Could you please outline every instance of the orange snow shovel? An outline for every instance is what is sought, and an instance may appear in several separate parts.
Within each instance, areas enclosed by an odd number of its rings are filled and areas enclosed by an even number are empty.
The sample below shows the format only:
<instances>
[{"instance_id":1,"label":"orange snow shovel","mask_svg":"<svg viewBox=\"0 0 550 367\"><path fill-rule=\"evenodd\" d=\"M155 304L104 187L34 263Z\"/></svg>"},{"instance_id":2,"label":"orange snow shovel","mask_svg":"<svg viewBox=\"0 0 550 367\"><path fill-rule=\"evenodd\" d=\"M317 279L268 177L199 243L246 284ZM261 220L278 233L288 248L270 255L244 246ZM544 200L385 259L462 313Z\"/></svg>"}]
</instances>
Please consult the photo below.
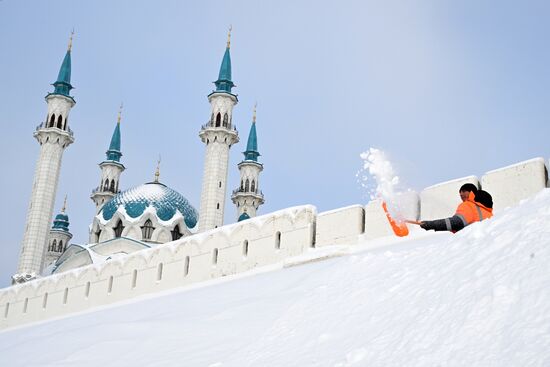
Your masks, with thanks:
<instances>
[{"instance_id":1,"label":"orange snow shovel","mask_svg":"<svg viewBox=\"0 0 550 367\"><path fill-rule=\"evenodd\" d=\"M382 206L392 229L397 236L402 237L406 236L410 233L405 223L406 222L415 222L413 221L407 221L399 223L397 222L393 219L388 211L387 207L386 202L382 202ZM419 223L415 223L413 224L417 224Z\"/></svg>"}]
</instances>

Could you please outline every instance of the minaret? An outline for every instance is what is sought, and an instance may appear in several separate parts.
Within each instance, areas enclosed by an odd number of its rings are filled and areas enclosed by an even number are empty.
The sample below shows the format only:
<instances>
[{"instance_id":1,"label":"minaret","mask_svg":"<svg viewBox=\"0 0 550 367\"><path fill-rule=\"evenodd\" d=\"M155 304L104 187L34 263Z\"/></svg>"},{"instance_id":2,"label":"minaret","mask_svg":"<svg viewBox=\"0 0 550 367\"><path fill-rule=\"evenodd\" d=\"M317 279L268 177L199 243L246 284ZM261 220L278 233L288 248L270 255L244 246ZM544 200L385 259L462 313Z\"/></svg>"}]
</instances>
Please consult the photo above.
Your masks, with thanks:
<instances>
[{"instance_id":1,"label":"minaret","mask_svg":"<svg viewBox=\"0 0 550 367\"><path fill-rule=\"evenodd\" d=\"M47 246L47 241L50 223L52 217L63 153L65 149L74 141L73 133L69 127L69 114L71 109L76 103L73 97L69 94L73 88L70 83L71 73L71 62L72 34L68 48L60 69L57 80L53 85L56 89L45 97L48 110L46 120L37 127L33 135L40 144L40 151L35 171L30 202L28 210L26 224L18 267L18 273L13 276L13 281L18 283L33 279L40 272Z\"/></svg>"},{"instance_id":2,"label":"minaret","mask_svg":"<svg viewBox=\"0 0 550 367\"><path fill-rule=\"evenodd\" d=\"M66 202L67 198L65 197L64 203L60 213L55 217L52 228L50 229L47 249L42 268L46 268L58 259L68 246L72 235L69 231L69 218L66 212Z\"/></svg>"},{"instance_id":3,"label":"minaret","mask_svg":"<svg viewBox=\"0 0 550 367\"><path fill-rule=\"evenodd\" d=\"M112 136L108 151L106 153L106 159L99 164L101 171L101 179L98 187L92 191L91 198L96 205L96 215L97 215L105 203L109 201L115 194L119 192L119 182L121 173L126 169L120 161L122 155L121 150L121 145L120 124L121 120L122 104L121 104L118 115L117 123Z\"/></svg>"},{"instance_id":4,"label":"minaret","mask_svg":"<svg viewBox=\"0 0 550 367\"><path fill-rule=\"evenodd\" d=\"M259 206L264 203L264 198L263 194L259 189L259 174L263 169L263 165L257 161L259 154L257 144L256 121L256 107L255 105L252 123L249 134L246 151L243 152L245 159L238 164L240 175L240 187L233 191L232 198L233 203L237 205L237 215L238 221L244 220L256 216L256 212Z\"/></svg>"},{"instance_id":5,"label":"minaret","mask_svg":"<svg viewBox=\"0 0 550 367\"><path fill-rule=\"evenodd\" d=\"M223 226L224 210L228 170L229 152L230 147L239 141L238 133L232 121L232 110L238 101L237 96L230 92L234 84L231 79L230 43L231 28L229 29L227 45L220 69L218 80L214 82L217 89L207 96L211 106L211 120L203 126L199 134L202 142L206 144L206 148L200 207L199 232Z\"/></svg>"}]
</instances>

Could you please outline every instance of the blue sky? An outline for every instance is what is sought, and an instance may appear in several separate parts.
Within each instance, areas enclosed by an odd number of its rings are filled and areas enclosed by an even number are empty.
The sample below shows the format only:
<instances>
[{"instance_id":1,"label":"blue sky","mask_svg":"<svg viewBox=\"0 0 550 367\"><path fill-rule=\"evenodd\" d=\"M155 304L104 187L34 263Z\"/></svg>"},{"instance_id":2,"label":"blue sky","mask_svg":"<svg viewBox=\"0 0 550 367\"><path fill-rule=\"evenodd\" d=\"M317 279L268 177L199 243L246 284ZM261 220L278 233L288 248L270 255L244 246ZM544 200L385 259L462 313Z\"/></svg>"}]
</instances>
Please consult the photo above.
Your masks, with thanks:
<instances>
[{"instance_id":1,"label":"blue sky","mask_svg":"<svg viewBox=\"0 0 550 367\"><path fill-rule=\"evenodd\" d=\"M0 286L8 285L10 276L16 269L39 146L31 134L46 115L45 94L52 90L73 26L76 32L72 56L73 94L77 102L69 120L76 142L65 151L55 212L61 208L64 195L68 195L68 211L75 242L84 243L95 210L89 194L100 182L98 163L103 159L115 124L119 103L124 102L122 129L122 161L127 168L120 182L124 189L152 180L159 153L162 157L161 181L184 195L199 210L204 148L197 133L211 114L206 95L212 91L224 50L228 25L233 24L232 49L233 78L240 101L233 113L242 141L231 150L229 190L238 186L237 164L242 158L254 103L258 101L257 126L261 162L266 166L259 182L267 201L258 212L265 213L291 206L312 203L321 211L367 201L367 196L354 177L361 165L359 154L372 146L387 151L405 187L418 190L442 181L486 171L538 156L550 157L550 86L548 36L550 32L550 3L543 1L294 1L290 2L244 1L96 1L92 2L0 0L0 109L0 119L4 140L0 146L3 172L0 189L5 193L3 216L4 232L0 253ZM235 221L236 209L227 197L226 222Z\"/></svg>"}]
</instances>

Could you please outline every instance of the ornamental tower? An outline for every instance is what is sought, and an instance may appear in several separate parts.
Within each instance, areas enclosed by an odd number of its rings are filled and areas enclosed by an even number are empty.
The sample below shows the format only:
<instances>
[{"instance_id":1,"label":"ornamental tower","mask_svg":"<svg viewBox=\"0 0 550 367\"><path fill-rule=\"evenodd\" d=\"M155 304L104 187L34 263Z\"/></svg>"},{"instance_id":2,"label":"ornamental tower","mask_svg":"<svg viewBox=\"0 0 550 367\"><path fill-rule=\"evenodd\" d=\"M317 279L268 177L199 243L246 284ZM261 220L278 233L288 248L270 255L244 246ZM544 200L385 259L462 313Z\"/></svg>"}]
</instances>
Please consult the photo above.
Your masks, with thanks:
<instances>
[{"instance_id":1,"label":"ornamental tower","mask_svg":"<svg viewBox=\"0 0 550 367\"><path fill-rule=\"evenodd\" d=\"M121 142L120 127L122 106L121 104L119 111L117 121L106 156L105 160L99 164L101 171L101 179L98 187L92 191L91 198L94 202L96 206L96 215L97 215L105 203L109 201L115 194L119 192L119 182L121 173L126 169L120 161L122 155L121 150Z\"/></svg>"},{"instance_id":2,"label":"ornamental tower","mask_svg":"<svg viewBox=\"0 0 550 367\"><path fill-rule=\"evenodd\" d=\"M65 213L66 209L66 197L60 213L55 217L52 228L50 229L47 249L42 268L46 268L56 261L67 248L72 235L69 231L69 216Z\"/></svg>"},{"instance_id":3,"label":"ornamental tower","mask_svg":"<svg viewBox=\"0 0 550 367\"><path fill-rule=\"evenodd\" d=\"M220 69L218 80L214 82L217 89L207 96L211 106L211 120L204 125L199 133L202 142L206 144L205 160L201 196L199 227L199 233L223 225L225 199L228 170L229 152L230 147L239 141L238 133L232 121L232 111L238 100L236 95L230 92L234 84L231 79L230 41L231 29L230 27L227 44Z\"/></svg>"},{"instance_id":4,"label":"ornamental tower","mask_svg":"<svg viewBox=\"0 0 550 367\"><path fill-rule=\"evenodd\" d=\"M257 145L256 122L256 107L255 105L252 123L249 134L246 151L243 152L245 159L238 164L240 175L240 187L233 191L232 198L233 203L237 205L237 215L238 221L244 220L256 216L256 212L259 206L264 203L264 198L263 194L259 189L259 174L263 169L263 165L257 161L259 154Z\"/></svg>"},{"instance_id":5,"label":"ornamental tower","mask_svg":"<svg viewBox=\"0 0 550 367\"><path fill-rule=\"evenodd\" d=\"M31 198L28 210L26 224L18 267L18 273L13 276L13 282L18 283L33 279L40 272L46 250L50 221L52 217L63 153L65 149L74 142L73 133L69 127L69 112L76 103L69 91L74 88L70 85L71 71L71 61L72 35L71 35L68 48L60 69L57 80L53 85L55 89L45 97L48 110L46 120L37 127L33 135L40 144L40 151L35 170Z\"/></svg>"}]
</instances>

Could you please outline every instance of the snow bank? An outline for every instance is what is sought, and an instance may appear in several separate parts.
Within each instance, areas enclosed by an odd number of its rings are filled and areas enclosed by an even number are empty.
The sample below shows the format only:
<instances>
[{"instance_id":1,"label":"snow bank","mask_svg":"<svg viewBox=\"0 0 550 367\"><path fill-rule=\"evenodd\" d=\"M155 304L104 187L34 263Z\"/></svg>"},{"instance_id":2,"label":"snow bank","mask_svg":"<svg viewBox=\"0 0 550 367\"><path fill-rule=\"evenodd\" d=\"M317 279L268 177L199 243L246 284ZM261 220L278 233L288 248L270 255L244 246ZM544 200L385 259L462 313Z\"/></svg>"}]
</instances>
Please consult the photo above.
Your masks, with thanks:
<instances>
[{"instance_id":1,"label":"snow bank","mask_svg":"<svg viewBox=\"0 0 550 367\"><path fill-rule=\"evenodd\" d=\"M546 366L550 365L550 239L550 190L546 189L518 207L504 210L490 220L474 224L455 235L440 233L404 241L374 250L365 245L349 255L166 295L50 322L0 333L0 365L11 366L183 366L387 366Z\"/></svg>"}]
</instances>

